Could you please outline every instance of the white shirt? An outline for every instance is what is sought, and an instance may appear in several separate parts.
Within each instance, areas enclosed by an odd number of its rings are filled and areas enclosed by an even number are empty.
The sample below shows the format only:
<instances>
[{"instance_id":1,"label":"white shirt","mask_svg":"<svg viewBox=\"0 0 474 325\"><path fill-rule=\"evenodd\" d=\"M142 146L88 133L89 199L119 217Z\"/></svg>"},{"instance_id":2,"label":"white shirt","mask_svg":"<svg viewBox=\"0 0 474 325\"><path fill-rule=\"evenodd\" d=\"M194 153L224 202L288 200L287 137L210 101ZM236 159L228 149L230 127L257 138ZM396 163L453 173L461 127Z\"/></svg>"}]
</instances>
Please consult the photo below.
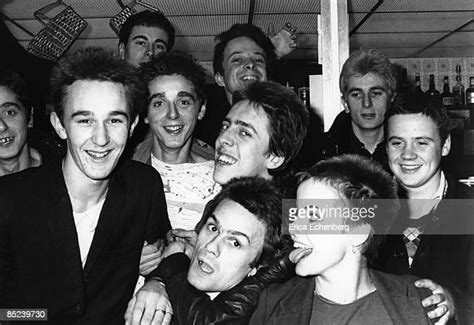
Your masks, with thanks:
<instances>
[{"instance_id":1,"label":"white shirt","mask_svg":"<svg viewBox=\"0 0 474 325\"><path fill-rule=\"evenodd\" d=\"M77 212L73 212L74 220L79 243L80 253L82 264L84 268L91 245L94 236L100 213L102 209L105 200L105 196L101 201L84 212L80 213Z\"/></svg>"}]
</instances>

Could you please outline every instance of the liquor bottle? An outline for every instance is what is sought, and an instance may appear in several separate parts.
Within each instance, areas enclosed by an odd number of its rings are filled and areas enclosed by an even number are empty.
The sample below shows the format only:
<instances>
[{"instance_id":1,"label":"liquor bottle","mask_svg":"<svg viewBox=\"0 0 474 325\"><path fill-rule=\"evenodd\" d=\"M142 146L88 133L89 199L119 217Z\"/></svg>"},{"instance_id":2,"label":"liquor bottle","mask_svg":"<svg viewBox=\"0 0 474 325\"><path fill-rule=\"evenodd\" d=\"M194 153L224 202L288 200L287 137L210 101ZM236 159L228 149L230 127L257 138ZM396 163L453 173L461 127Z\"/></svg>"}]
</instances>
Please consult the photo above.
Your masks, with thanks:
<instances>
[{"instance_id":1,"label":"liquor bottle","mask_svg":"<svg viewBox=\"0 0 474 325\"><path fill-rule=\"evenodd\" d=\"M440 101L440 92L436 89L435 85L435 81L434 74L430 74L429 77L430 82L429 84L429 88L425 94L427 95L427 100L434 103L439 103Z\"/></svg>"},{"instance_id":2,"label":"liquor bottle","mask_svg":"<svg viewBox=\"0 0 474 325\"><path fill-rule=\"evenodd\" d=\"M453 95L450 91L449 82L449 78L448 76L444 76L444 80L443 93L441 94L442 102L443 106L448 110L452 109L454 105L454 99Z\"/></svg>"},{"instance_id":3,"label":"liquor bottle","mask_svg":"<svg viewBox=\"0 0 474 325\"><path fill-rule=\"evenodd\" d=\"M470 119L470 128L474 130L474 77L470 77L470 85L466 90L466 108L469 109Z\"/></svg>"},{"instance_id":4,"label":"liquor bottle","mask_svg":"<svg viewBox=\"0 0 474 325\"><path fill-rule=\"evenodd\" d=\"M461 82L462 78L461 77L461 69L460 65L456 65L456 83L453 87L452 89L454 100L454 102L455 108L459 109L463 109L465 104L464 87L464 86Z\"/></svg>"},{"instance_id":5,"label":"liquor bottle","mask_svg":"<svg viewBox=\"0 0 474 325\"><path fill-rule=\"evenodd\" d=\"M420 73L417 72L415 75L415 87L413 93L413 95L416 101L419 102L423 102L424 96L425 98L425 94L423 91L421 87L421 84Z\"/></svg>"}]
</instances>

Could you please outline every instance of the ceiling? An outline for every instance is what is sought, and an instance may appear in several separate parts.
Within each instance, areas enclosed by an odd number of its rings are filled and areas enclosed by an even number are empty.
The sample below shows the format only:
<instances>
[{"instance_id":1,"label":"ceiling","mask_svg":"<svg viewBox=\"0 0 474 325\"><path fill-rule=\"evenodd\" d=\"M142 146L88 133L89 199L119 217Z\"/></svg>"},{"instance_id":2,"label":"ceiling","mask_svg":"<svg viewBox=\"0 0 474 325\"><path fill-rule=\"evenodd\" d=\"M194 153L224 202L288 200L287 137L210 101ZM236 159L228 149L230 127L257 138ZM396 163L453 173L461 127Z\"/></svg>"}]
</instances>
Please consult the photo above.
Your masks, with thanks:
<instances>
[{"instance_id":1,"label":"ceiling","mask_svg":"<svg viewBox=\"0 0 474 325\"><path fill-rule=\"evenodd\" d=\"M351 49L360 48L372 48L381 49L391 58L412 57L474 57L474 0L348 0L350 43ZM212 61L213 36L229 28L233 23L244 23L250 20L265 31L272 23L277 29L289 21L298 28L299 48L288 56L288 60L317 60L317 17L322 6L319 0L142 0L148 4L161 10L167 15L177 30L175 50L189 52L202 62ZM122 9L117 0L64 0L81 16L87 21L88 25L71 48L95 45L116 48L117 44L117 37L109 26L109 20ZM49 0L0 0L0 11L14 22L6 21L6 26L25 49L32 38L44 26L33 17L35 11L55 1ZM123 0L126 6L131 0Z\"/></svg>"}]
</instances>

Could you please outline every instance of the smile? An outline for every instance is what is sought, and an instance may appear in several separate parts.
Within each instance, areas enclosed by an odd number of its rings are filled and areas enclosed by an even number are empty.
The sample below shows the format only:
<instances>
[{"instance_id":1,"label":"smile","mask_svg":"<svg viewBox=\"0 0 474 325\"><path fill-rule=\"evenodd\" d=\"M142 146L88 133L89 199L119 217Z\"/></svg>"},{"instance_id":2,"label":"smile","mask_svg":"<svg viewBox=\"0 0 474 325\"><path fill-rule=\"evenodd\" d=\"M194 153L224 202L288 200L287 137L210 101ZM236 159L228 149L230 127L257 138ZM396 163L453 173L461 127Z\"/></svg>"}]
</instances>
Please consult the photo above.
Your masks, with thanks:
<instances>
[{"instance_id":1,"label":"smile","mask_svg":"<svg viewBox=\"0 0 474 325\"><path fill-rule=\"evenodd\" d=\"M0 141L0 145L7 145L11 143L12 141L13 143L14 137L4 137L6 138L1 138Z\"/></svg>"},{"instance_id":2,"label":"smile","mask_svg":"<svg viewBox=\"0 0 474 325\"><path fill-rule=\"evenodd\" d=\"M226 165L226 166L235 164L237 161L237 159L229 155L222 153L218 153L215 160L216 164L222 165Z\"/></svg>"},{"instance_id":3,"label":"smile","mask_svg":"<svg viewBox=\"0 0 474 325\"><path fill-rule=\"evenodd\" d=\"M109 153L113 150L102 151L100 152L96 151L86 150L86 153L94 159L102 159L109 155Z\"/></svg>"},{"instance_id":4,"label":"smile","mask_svg":"<svg viewBox=\"0 0 474 325\"><path fill-rule=\"evenodd\" d=\"M400 167L404 172L411 173L415 172L423 166L420 164L417 165L400 165Z\"/></svg>"},{"instance_id":5,"label":"smile","mask_svg":"<svg viewBox=\"0 0 474 325\"><path fill-rule=\"evenodd\" d=\"M184 127L185 126L179 125L175 125L173 126L165 126L163 127L167 133L174 135L179 134Z\"/></svg>"},{"instance_id":6,"label":"smile","mask_svg":"<svg viewBox=\"0 0 474 325\"><path fill-rule=\"evenodd\" d=\"M246 75L242 77L241 80L246 81L257 81L260 79L257 76L253 75Z\"/></svg>"}]
</instances>

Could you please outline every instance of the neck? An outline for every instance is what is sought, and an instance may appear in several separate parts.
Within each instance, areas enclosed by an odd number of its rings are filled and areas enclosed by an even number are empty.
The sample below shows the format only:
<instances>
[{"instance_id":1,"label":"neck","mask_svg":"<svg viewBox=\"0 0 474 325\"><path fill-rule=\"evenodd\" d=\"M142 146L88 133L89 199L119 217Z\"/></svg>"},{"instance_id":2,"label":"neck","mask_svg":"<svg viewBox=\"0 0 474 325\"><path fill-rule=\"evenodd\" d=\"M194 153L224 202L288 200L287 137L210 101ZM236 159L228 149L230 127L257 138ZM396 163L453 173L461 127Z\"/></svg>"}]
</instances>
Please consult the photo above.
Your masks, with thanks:
<instances>
[{"instance_id":1,"label":"neck","mask_svg":"<svg viewBox=\"0 0 474 325\"><path fill-rule=\"evenodd\" d=\"M30 150L27 144L25 144L18 155L10 159L6 159L4 160L0 159L0 176L2 176L18 172L31 167L35 167L39 166L41 162L39 157L35 157L35 155Z\"/></svg>"},{"instance_id":2,"label":"neck","mask_svg":"<svg viewBox=\"0 0 474 325\"><path fill-rule=\"evenodd\" d=\"M431 178L430 180L421 186L417 187L418 188L405 187L406 192L409 199L432 199L434 196L440 185L441 179L441 170L438 170Z\"/></svg>"},{"instance_id":3,"label":"neck","mask_svg":"<svg viewBox=\"0 0 474 325\"><path fill-rule=\"evenodd\" d=\"M233 94L230 92L225 88L224 87L225 91L226 97L228 101L229 104L232 105L232 98Z\"/></svg>"},{"instance_id":4,"label":"neck","mask_svg":"<svg viewBox=\"0 0 474 325\"><path fill-rule=\"evenodd\" d=\"M94 206L103 199L104 199L108 189L109 180L92 180L83 175L82 172L70 167L67 161L68 157L67 155L63 161L62 168L67 190L69 194L72 206L74 212L83 212ZM76 164L73 161L72 164Z\"/></svg>"},{"instance_id":5,"label":"neck","mask_svg":"<svg viewBox=\"0 0 474 325\"><path fill-rule=\"evenodd\" d=\"M359 129L352 121L352 128L355 135L359 141L363 143L365 147L370 153L374 152L378 144L382 142L384 138L384 132L382 126L375 129Z\"/></svg>"},{"instance_id":6,"label":"neck","mask_svg":"<svg viewBox=\"0 0 474 325\"><path fill-rule=\"evenodd\" d=\"M336 266L324 274L316 276L315 281L315 293L338 304L347 304L355 301L376 290L375 287L371 279L370 274L365 262L362 261L362 257L357 253L358 256L342 261ZM348 270L353 270L352 272Z\"/></svg>"},{"instance_id":7,"label":"neck","mask_svg":"<svg viewBox=\"0 0 474 325\"><path fill-rule=\"evenodd\" d=\"M408 211L408 219L418 219L428 214L439 201L440 200L433 200L433 196L434 197L440 185L441 179L441 171L431 178L432 179L422 186L415 188L405 188L407 192L408 199L407 203Z\"/></svg>"},{"instance_id":8,"label":"neck","mask_svg":"<svg viewBox=\"0 0 474 325\"><path fill-rule=\"evenodd\" d=\"M154 137L153 140L152 150L152 154L158 159L163 162L170 164L178 164L189 163L196 162L191 152L192 137L191 139L190 137L183 147L177 148L168 148L163 145L158 141L156 137Z\"/></svg>"}]
</instances>

